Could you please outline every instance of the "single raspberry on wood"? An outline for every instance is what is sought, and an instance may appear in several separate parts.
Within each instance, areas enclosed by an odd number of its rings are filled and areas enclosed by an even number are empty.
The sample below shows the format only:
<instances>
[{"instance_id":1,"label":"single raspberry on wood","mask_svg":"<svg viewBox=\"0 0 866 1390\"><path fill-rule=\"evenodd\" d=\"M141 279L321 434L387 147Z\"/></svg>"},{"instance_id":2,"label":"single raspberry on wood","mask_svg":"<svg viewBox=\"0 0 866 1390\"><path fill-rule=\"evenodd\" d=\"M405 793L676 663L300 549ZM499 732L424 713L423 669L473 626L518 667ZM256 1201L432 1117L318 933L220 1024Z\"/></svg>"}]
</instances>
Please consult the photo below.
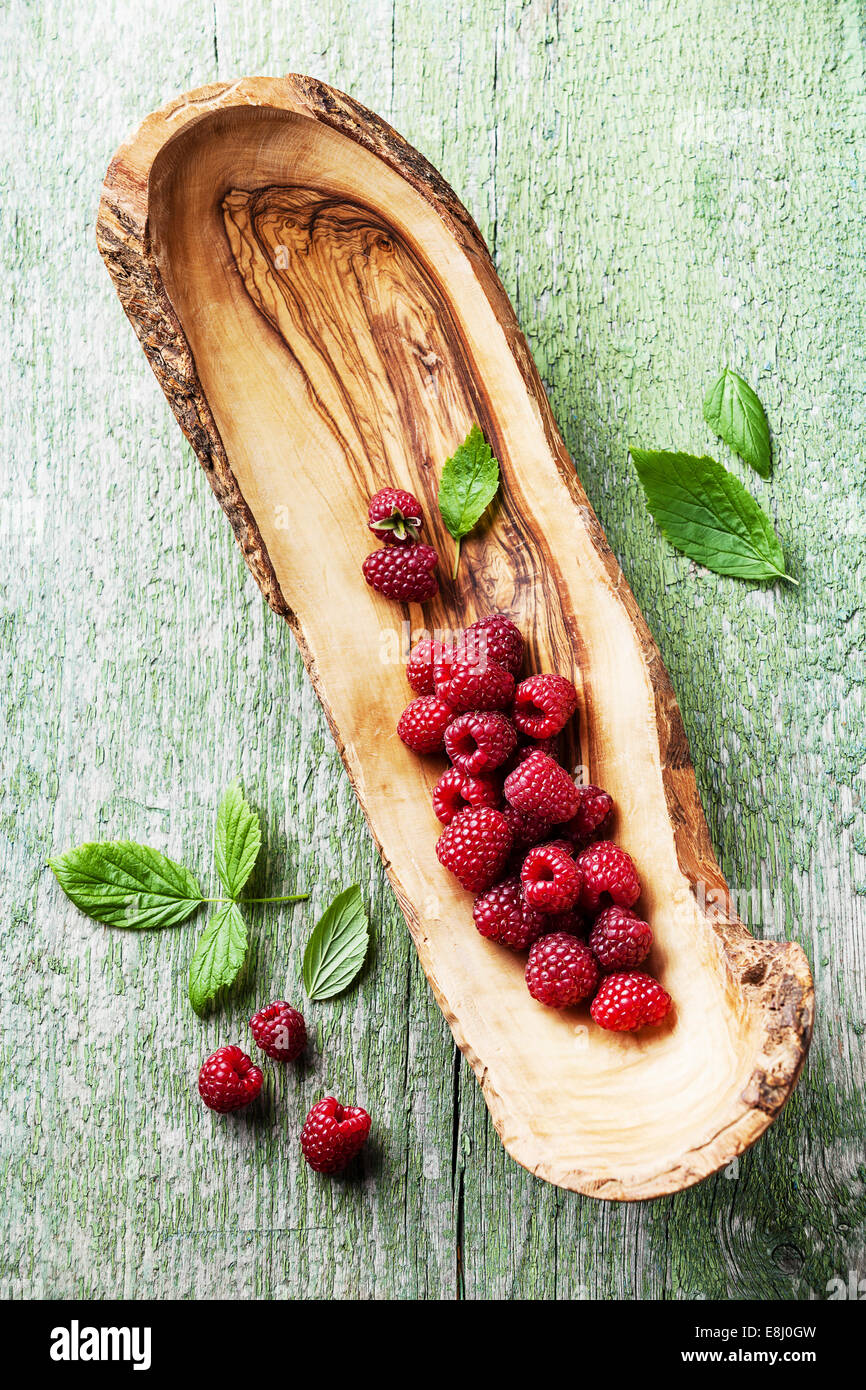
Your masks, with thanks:
<instances>
[{"instance_id":1,"label":"single raspberry on wood","mask_svg":"<svg viewBox=\"0 0 866 1390\"><path fill-rule=\"evenodd\" d=\"M510 706L514 691L514 677L502 667L492 662L475 666L460 658L437 664L435 688L436 694L445 699L458 711L505 709Z\"/></svg>"},{"instance_id":2,"label":"single raspberry on wood","mask_svg":"<svg viewBox=\"0 0 866 1390\"><path fill-rule=\"evenodd\" d=\"M510 719L498 711L471 711L460 715L449 725L445 733L445 748L454 765L472 775L493 771L505 762L513 750L516 740L516 733Z\"/></svg>"},{"instance_id":3,"label":"single raspberry on wood","mask_svg":"<svg viewBox=\"0 0 866 1390\"><path fill-rule=\"evenodd\" d=\"M371 1118L363 1108L355 1106L344 1107L333 1097L327 1097L312 1106L306 1118L301 1134L301 1148L307 1163L314 1171L330 1174L342 1171L362 1149L368 1138L371 1126Z\"/></svg>"},{"instance_id":4,"label":"single raspberry on wood","mask_svg":"<svg viewBox=\"0 0 866 1390\"><path fill-rule=\"evenodd\" d=\"M514 721L519 730L533 738L542 739L556 735L563 729L577 707L577 694L573 684L558 674L539 674L522 681L515 691L513 714Z\"/></svg>"},{"instance_id":5,"label":"single raspberry on wood","mask_svg":"<svg viewBox=\"0 0 866 1390\"><path fill-rule=\"evenodd\" d=\"M629 908L611 906L600 913L596 919L589 937L589 944L603 973L619 972L632 969L643 962L651 949L653 937L649 924L642 920Z\"/></svg>"},{"instance_id":6,"label":"single raspberry on wood","mask_svg":"<svg viewBox=\"0 0 866 1390\"><path fill-rule=\"evenodd\" d=\"M641 886L633 861L624 849L610 841L601 841L587 847L577 856L576 863L581 875L582 883L579 905L583 912L594 915L603 907L611 904L631 908L640 896Z\"/></svg>"},{"instance_id":7,"label":"single raspberry on wood","mask_svg":"<svg viewBox=\"0 0 866 1390\"><path fill-rule=\"evenodd\" d=\"M614 807L613 799L609 793L598 787L591 785L582 785L577 788L579 796L579 806L576 814L563 828L563 833L579 848L583 847L595 834L609 826Z\"/></svg>"},{"instance_id":8,"label":"single raspberry on wood","mask_svg":"<svg viewBox=\"0 0 866 1390\"><path fill-rule=\"evenodd\" d=\"M524 651L524 640L518 628L502 614L494 614L478 620L465 630L460 645L462 655L467 659L477 661L486 659L503 667L515 677L522 663Z\"/></svg>"},{"instance_id":9,"label":"single raspberry on wood","mask_svg":"<svg viewBox=\"0 0 866 1390\"><path fill-rule=\"evenodd\" d=\"M507 801L517 809L545 818L553 825L568 821L575 815L578 804L578 790L568 773L546 753L534 751L505 779L504 790Z\"/></svg>"},{"instance_id":10,"label":"single raspberry on wood","mask_svg":"<svg viewBox=\"0 0 866 1390\"><path fill-rule=\"evenodd\" d=\"M445 733L454 716L454 712L450 705L436 696L418 696L404 709L397 726L397 732L402 741L415 752L426 754L441 751L444 746Z\"/></svg>"},{"instance_id":11,"label":"single raspberry on wood","mask_svg":"<svg viewBox=\"0 0 866 1390\"><path fill-rule=\"evenodd\" d=\"M415 541L423 523L421 505L411 493L398 488L383 488L371 498L368 509L368 525L370 530L388 544L408 544Z\"/></svg>"},{"instance_id":12,"label":"single raspberry on wood","mask_svg":"<svg viewBox=\"0 0 866 1390\"><path fill-rule=\"evenodd\" d=\"M439 584L436 572L439 558L437 552L428 546L416 543L409 545L385 546L367 556L362 565L363 574L368 584L387 598L404 602L423 602L438 594Z\"/></svg>"},{"instance_id":13,"label":"single raspberry on wood","mask_svg":"<svg viewBox=\"0 0 866 1390\"><path fill-rule=\"evenodd\" d=\"M500 882L475 899L473 916L476 927L480 934L488 939L517 950L527 949L547 928L547 920L544 915L531 907L527 902L518 877L512 876Z\"/></svg>"},{"instance_id":14,"label":"single raspberry on wood","mask_svg":"<svg viewBox=\"0 0 866 1390\"><path fill-rule=\"evenodd\" d=\"M589 1009L592 1017L599 1026L612 1031L632 1031L647 1025L657 1025L667 1016L672 1004L671 997L653 977L638 971L606 975Z\"/></svg>"},{"instance_id":15,"label":"single raspberry on wood","mask_svg":"<svg viewBox=\"0 0 866 1390\"><path fill-rule=\"evenodd\" d=\"M498 781L491 774L473 777L452 766L444 772L437 782L432 795L433 808L437 817L444 825L448 825L454 816L467 809L481 806L498 807L501 800L501 791Z\"/></svg>"},{"instance_id":16,"label":"single raspberry on wood","mask_svg":"<svg viewBox=\"0 0 866 1390\"><path fill-rule=\"evenodd\" d=\"M598 982L598 967L588 946L576 937L564 932L557 932L540 937L532 946L526 969L526 982L531 995L539 1002L549 1007L562 1008L575 1005L592 993Z\"/></svg>"},{"instance_id":17,"label":"single raspberry on wood","mask_svg":"<svg viewBox=\"0 0 866 1390\"><path fill-rule=\"evenodd\" d=\"M566 911L576 905L581 889L581 876L570 853L562 844L549 843L533 847L526 856L521 867L520 879L527 902L540 912L555 913Z\"/></svg>"},{"instance_id":18,"label":"single raspberry on wood","mask_svg":"<svg viewBox=\"0 0 866 1390\"><path fill-rule=\"evenodd\" d=\"M440 834L436 849L437 856L441 864L453 873L464 888L475 893L480 893L493 885L503 872L511 850L511 835L502 812L492 808L482 807L460 812Z\"/></svg>"},{"instance_id":19,"label":"single raspberry on wood","mask_svg":"<svg viewBox=\"0 0 866 1390\"><path fill-rule=\"evenodd\" d=\"M297 1058L305 1048L307 1041L307 1032L303 1016L285 1001L276 1001L257 1012L250 1020L250 1028L257 1045L273 1060L289 1062Z\"/></svg>"},{"instance_id":20,"label":"single raspberry on wood","mask_svg":"<svg viewBox=\"0 0 866 1390\"><path fill-rule=\"evenodd\" d=\"M220 1048L205 1061L200 1070L198 1081L199 1094L207 1107L220 1113L227 1113L251 1103L260 1093L263 1082L263 1073L238 1046L231 1045Z\"/></svg>"}]
</instances>

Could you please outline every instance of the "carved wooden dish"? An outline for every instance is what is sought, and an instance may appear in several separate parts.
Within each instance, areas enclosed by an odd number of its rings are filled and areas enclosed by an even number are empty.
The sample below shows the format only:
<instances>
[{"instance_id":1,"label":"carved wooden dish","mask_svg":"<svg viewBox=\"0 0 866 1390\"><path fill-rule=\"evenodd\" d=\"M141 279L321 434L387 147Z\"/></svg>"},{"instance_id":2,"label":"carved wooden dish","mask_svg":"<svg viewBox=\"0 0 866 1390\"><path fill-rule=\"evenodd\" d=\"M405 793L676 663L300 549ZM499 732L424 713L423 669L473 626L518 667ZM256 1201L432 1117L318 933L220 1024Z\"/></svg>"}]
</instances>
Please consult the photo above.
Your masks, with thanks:
<instances>
[{"instance_id":1,"label":"carved wooden dish","mask_svg":"<svg viewBox=\"0 0 866 1390\"><path fill-rule=\"evenodd\" d=\"M320 82L293 77L247 79L194 91L149 117L109 166L99 213L98 244L141 344L234 529L243 554L271 607L291 624L440 1006L477 1076L504 1146L515 1159L545 1180L595 1196L629 1200L672 1193L724 1166L760 1135L787 1099L805 1059L814 997L807 960L797 944L757 942L727 910L727 890L713 857L678 708L658 652L575 475L523 337L476 226L436 171L375 115ZM456 628L497 609L512 615L528 639L530 667L570 675L581 692L578 759L617 800L614 835L634 856L644 885L642 904L657 939L649 964L675 998L675 1014L662 1027L631 1035L608 1034L591 1024L587 1010L550 1011L531 1000L523 980L524 958L483 940L473 928L470 899L435 860L437 825L428 795L444 763L411 755L393 732L410 692L396 658L403 619L416 629ZM360 565L373 544L364 522L368 496L386 483L407 487L426 503L426 537L443 554L443 592L425 608L401 609L366 588ZM475 420L502 464L502 497L485 528L465 542L458 582L446 578L452 542L437 526L438 471Z\"/></svg>"}]
</instances>

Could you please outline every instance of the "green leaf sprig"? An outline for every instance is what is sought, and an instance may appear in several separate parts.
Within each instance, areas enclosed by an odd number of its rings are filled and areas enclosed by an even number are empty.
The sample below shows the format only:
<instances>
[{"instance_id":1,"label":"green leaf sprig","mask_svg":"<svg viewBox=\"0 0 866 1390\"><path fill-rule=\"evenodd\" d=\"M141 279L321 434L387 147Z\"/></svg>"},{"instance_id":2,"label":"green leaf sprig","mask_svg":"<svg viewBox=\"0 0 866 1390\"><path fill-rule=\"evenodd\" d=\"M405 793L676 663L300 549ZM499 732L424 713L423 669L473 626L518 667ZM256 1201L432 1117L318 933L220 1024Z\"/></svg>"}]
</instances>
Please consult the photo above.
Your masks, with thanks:
<instances>
[{"instance_id":1,"label":"green leaf sprig","mask_svg":"<svg viewBox=\"0 0 866 1390\"><path fill-rule=\"evenodd\" d=\"M673 452L652 452L631 447L630 453L647 498L648 508L665 536L678 550L717 573L755 581L778 578L797 583L786 571L782 548L766 514L739 481L714 459Z\"/></svg>"},{"instance_id":2,"label":"green leaf sprig","mask_svg":"<svg viewBox=\"0 0 866 1390\"><path fill-rule=\"evenodd\" d=\"M308 941L303 960L303 980L306 991L311 1000L327 999L343 992L355 980L365 960L369 943L369 924L358 885L352 885L335 898L318 922Z\"/></svg>"},{"instance_id":3,"label":"green leaf sprig","mask_svg":"<svg viewBox=\"0 0 866 1390\"><path fill-rule=\"evenodd\" d=\"M445 526L456 542L452 579L457 577L462 539L473 530L497 493L500 483L499 465L479 426L473 424L466 438L444 465L439 487L438 504Z\"/></svg>"},{"instance_id":4,"label":"green leaf sprig","mask_svg":"<svg viewBox=\"0 0 866 1390\"><path fill-rule=\"evenodd\" d=\"M729 368L725 368L706 394L703 404L704 419L713 431L764 478L770 477L771 461L769 428L766 415L759 399L747 382Z\"/></svg>"},{"instance_id":5,"label":"green leaf sprig","mask_svg":"<svg viewBox=\"0 0 866 1390\"><path fill-rule=\"evenodd\" d=\"M238 899L254 868L262 844L258 815L244 798L237 780L227 788L217 810L214 848L217 873L227 896L205 897L191 872L155 849L129 841L87 843L47 861L63 891L83 913L107 925L135 930L156 929L183 924L206 902L217 907L196 947L190 967L189 996L194 1009L201 1014L217 995L235 981L244 963L248 946L248 930ZM300 893L273 897L245 898L242 905L304 901L310 894Z\"/></svg>"}]
</instances>

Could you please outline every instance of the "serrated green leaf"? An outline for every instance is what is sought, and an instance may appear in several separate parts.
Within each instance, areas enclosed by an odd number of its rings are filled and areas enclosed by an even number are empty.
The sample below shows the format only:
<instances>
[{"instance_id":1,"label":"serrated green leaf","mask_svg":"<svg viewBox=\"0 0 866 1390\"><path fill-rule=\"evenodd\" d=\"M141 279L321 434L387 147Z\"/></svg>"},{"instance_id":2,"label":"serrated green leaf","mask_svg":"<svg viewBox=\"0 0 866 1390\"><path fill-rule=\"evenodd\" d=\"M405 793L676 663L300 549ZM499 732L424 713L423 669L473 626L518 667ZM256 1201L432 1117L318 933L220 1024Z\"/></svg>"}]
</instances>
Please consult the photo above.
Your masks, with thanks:
<instances>
[{"instance_id":1,"label":"serrated green leaf","mask_svg":"<svg viewBox=\"0 0 866 1390\"><path fill-rule=\"evenodd\" d=\"M500 480L499 465L479 426L474 423L465 440L445 463L440 482L438 505L446 527L457 543L458 560L460 540L474 528L496 494ZM453 570L456 576L457 560Z\"/></svg>"},{"instance_id":2,"label":"serrated green leaf","mask_svg":"<svg viewBox=\"0 0 866 1390\"><path fill-rule=\"evenodd\" d=\"M247 926L236 903L228 903L219 909L211 918L196 947L190 967L189 982L189 998L196 1012L201 1013L220 991L233 983L244 963L248 945Z\"/></svg>"},{"instance_id":3,"label":"serrated green leaf","mask_svg":"<svg viewBox=\"0 0 866 1390\"><path fill-rule=\"evenodd\" d=\"M325 912L314 929L307 944L303 961L303 979L306 992L312 1000L330 998L344 991L354 981L364 962L369 945L369 925L359 886L353 885L338 895Z\"/></svg>"},{"instance_id":4,"label":"serrated green leaf","mask_svg":"<svg viewBox=\"0 0 866 1390\"><path fill-rule=\"evenodd\" d=\"M128 841L86 843L48 861L62 889L78 908L92 918L108 925L133 929L159 928L177 925L187 920L203 902L203 896L195 878L188 870L152 848Z\"/></svg>"},{"instance_id":5,"label":"serrated green leaf","mask_svg":"<svg viewBox=\"0 0 866 1390\"><path fill-rule=\"evenodd\" d=\"M226 790L218 808L215 831L215 861L218 874L223 885L231 897L237 897L251 874L261 847L261 833L258 815L244 798L239 782L235 780Z\"/></svg>"},{"instance_id":6,"label":"serrated green leaf","mask_svg":"<svg viewBox=\"0 0 866 1390\"><path fill-rule=\"evenodd\" d=\"M769 477L771 466L769 427L763 407L753 389L739 376L727 367L706 394L703 404L704 418L712 430L763 477Z\"/></svg>"},{"instance_id":7,"label":"serrated green leaf","mask_svg":"<svg viewBox=\"0 0 866 1390\"><path fill-rule=\"evenodd\" d=\"M630 452L647 498L649 509L664 535L677 549L716 573L752 580L783 578L795 583L786 573L783 552L768 517L740 482L714 459L671 452L655 452L632 448Z\"/></svg>"}]
</instances>

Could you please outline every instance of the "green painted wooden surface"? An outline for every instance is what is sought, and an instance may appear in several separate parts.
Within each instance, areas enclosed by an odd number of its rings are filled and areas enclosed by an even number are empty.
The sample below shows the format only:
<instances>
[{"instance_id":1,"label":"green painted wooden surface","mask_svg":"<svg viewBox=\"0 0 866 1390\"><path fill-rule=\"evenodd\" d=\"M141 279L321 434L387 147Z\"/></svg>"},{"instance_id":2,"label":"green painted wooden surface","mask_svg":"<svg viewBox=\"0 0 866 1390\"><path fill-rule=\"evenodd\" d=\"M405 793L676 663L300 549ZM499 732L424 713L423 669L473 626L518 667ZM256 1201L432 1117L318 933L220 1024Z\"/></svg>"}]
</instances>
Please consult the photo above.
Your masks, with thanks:
<instances>
[{"instance_id":1,"label":"green painted wooden surface","mask_svg":"<svg viewBox=\"0 0 866 1390\"><path fill-rule=\"evenodd\" d=\"M863 702L865 21L856 0L655 0L454 0L162 5L109 0L94 19L71 0L3 6L0 207L3 265L3 691L6 713L2 766L3 1292L44 1295L566 1298L824 1297L829 1277L866 1268L863 1065L865 868ZM477 1089L434 1004L285 625L266 610L125 321L93 244L100 177L116 145L143 115L176 93L216 78L291 70L320 75L381 112L440 167L481 223L534 350L576 466L662 649L679 695L718 857L755 931L800 939L815 966L819 1024L807 1072L787 1112L737 1169L675 1198L629 1208L587 1201L537 1182L504 1156ZM218 790L239 771L267 829L259 891L309 884L314 908L258 909L247 981L226 1013L202 1025L185 1004L185 974L197 925L142 938L104 930L77 914L43 868L47 854L87 838L132 835L183 856L211 883L210 826ZM700 573L663 544L642 507L626 445L715 449L699 410L704 387L726 361L754 382L770 413L776 465L767 485L716 449L771 510L801 589L763 589ZM315 910L353 878L362 883L375 919L376 954L354 994L307 1010L315 1038L305 1070L269 1071L266 1112L229 1123L202 1112L192 1085L198 1061L218 1042L242 1038L252 1002L284 993L299 1001L301 947ZM377 1141L359 1181L321 1183L300 1162L295 1134L307 1102L325 1087L369 1105Z\"/></svg>"}]
</instances>

